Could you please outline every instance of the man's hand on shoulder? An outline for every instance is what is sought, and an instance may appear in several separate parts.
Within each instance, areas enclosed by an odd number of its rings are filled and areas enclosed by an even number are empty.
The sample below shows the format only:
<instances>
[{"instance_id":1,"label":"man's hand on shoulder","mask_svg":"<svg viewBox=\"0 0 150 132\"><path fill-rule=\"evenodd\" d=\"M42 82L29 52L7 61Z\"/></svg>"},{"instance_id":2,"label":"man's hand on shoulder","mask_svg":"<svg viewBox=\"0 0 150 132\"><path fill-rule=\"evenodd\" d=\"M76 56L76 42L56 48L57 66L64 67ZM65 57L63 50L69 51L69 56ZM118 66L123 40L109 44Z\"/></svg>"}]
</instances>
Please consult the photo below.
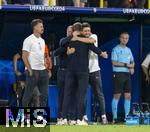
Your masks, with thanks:
<instances>
[{"instance_id":1,"label":"man's hand on shoulder","mask_svg":"<svg viewBox=\"0 0 150 132\"><path fill-rule=\"evenodd\" d=\"M79 40L77 36L76 36L72 38L71 41L78 41Z\"/></svg>"},{"instance_id":2,"label":"man's hand on shoulder","mask_svg":"<svg viewBox=\"0 0 150 132\"><path fill-rule=\"evenodd\" d=\"M67 50L67 55L70 55L74 53L75 52L75 48L72 48L68 47Z\"/></svg>"},{"instance_id":3,"label":"man's hand on shoulder","mask_svg":"<svg viewBox=\"0 0 150 132\"><path fill-rule=\"evenodd\" d=\"M81 34L79 31L75 31L72 33L73 37L76 37Z\"/></svg>"}]
</instances>

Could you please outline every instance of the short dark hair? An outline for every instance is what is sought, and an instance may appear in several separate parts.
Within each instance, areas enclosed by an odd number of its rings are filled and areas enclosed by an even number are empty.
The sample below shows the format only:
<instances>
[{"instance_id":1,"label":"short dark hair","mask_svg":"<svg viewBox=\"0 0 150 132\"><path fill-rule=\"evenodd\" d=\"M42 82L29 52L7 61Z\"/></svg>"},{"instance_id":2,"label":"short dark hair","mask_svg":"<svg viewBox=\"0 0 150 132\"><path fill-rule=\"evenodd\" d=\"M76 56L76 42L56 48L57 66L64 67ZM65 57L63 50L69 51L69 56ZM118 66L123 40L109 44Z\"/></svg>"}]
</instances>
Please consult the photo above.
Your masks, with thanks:
<instances>
[{"instance_id":1,"label":"short dark hair","mask_svg":"<svg viewBox=\"0 0 150 132\"><path fill-rule=\"evenodd\" d=\"M83 23L82 24L82 29L87 27L91 28L91 25L89 23L85 22Z\"/></svg>"},{"instance_id":2,"label":"short dark hair","mask_svg":"<svg viewBox=\"0 0 150 132\"><path fill-rule=\"evenodd\" d=\"M77 23L74 23L72 28L74 32L75 31L82 31L82 24L79 22L75 22Z\"/></svg>"},{"instance_id":3,"label":"short dark hair","mask_svg":"<svg viewBox=\"0 0 150 132\"><path fill-rule=\"evenodd\" d=\"M129 34L128 32L121 32L120 35L121 38L121 35L126 34L130 35Z\"/></svg>"},{"instance_id":4,"label":"short dark hair","mask_svg":"<svg viewBox=\"0 0 150 132\"><path fill-rule=\"evenodd\" d=\"M73 25L70 25L66 28L68 29L69 28L73 28Z\"/></svg>"},{"instance_id":5,"label":"short dark hair","mask_svg":"<svg viewBox=\"0 0 150 132\"><path fill-rule=\"evenodd\" d=\"M32 19L31 26L32 30L37 24L42 23L43 25L43 20L39 19L34 19L33 21Z\"/></svg>"}]
</instances>

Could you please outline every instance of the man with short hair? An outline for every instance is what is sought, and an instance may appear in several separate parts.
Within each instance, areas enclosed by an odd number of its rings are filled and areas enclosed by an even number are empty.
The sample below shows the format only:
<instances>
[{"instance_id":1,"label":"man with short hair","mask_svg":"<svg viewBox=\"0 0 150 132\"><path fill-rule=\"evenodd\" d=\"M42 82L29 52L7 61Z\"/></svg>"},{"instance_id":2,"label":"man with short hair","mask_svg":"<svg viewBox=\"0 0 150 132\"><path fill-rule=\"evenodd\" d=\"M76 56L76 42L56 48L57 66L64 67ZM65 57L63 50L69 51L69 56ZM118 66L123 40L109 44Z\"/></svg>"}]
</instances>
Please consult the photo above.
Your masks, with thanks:
<instances>
[{"instance_id":1,"label":"man with short hair","mask_svg":"<svg viewBox=\"0 0 150 132\"><path fill-rule=\"evenodd\" d=\"M134 73L134 59L131 50L126 46L129 40L129 34L126 32L124 32L120 34L120 44L113 48L111 58L112 61L113 75L112 79L113 83L114 93L112 103L113 122L114 123L118 123L117 112L118 103L121 95L122 91L124 92L125 102L124 100L125 117L125 119L128 115L130 111L131 93L131 75L135 74Z\"/></svg>"},{"instance_id":2,"label":"man with short hair","mask_svg":"<svg viewBox=\"0 0 150 132\"><path fill-rule=\"evenodd\" d=\"M22 58L24 62L27 71L26 75L25 90L22 103L23 107L28 107L28 106L31 101L32 96L33 92L33 89L37 86L39 90L41 95L40 98L40 107L45 107L47 106L48 90L48 85L49 81L48 72L45 66L45 60L44 56L45 50L45 42L41 37L44 31L43 22L41 19L34 19L33 21L32 19L31 25L33 32L33 34L32 34L24 40L23 44L22 53Z\"/></svg>"},{"instance_id":3,"label":"man with short hair","mask_svg":"<svg viewBox=\"0 0 150 132\"><path fill-rule=\"evenodd\" d=\"M102 121L103 124L107 124L108 123L106 115L105 106L105 102L102 86L101 76L100 72L99 61L98 55L94 53L94 52L90 50L89 53L89 82L91 86L95 96L96 96L100 107L100 109ZM86 43L94 43L95 46L98 47L98 39L96 34L92 34L91 29L91 27L89 23L83 23L82 26L82 36L83 34L86 38L76 36L71 40L76 40Z\"/></svg>"},{"instance_id":4,"label":"man with short hair","mask_svg":"<svg viewBox=\"0 0 150 132\"><path fill-rule=\"evenodd\" d=\"M69 44L68 49L73 48L75 49L75 51L71 56L67 49L68 59L67 76L65 88L65 93L63 105L63 114L64 118L67 118L67 116L69 120L73 120L68 117L68 110L70 105L71 101L75 99L76 95L77 97L77 103L75 104L71 104L72 105L76 105L77 109L77 114L75 118L76 118L78 126L79 125L86 125L88 124L84 121L82 119L85 114L86 103L87 97L87 90L88 86L89 76L88 70L89 60L88 56L89 50L91 50L98 54L102 56L104 55L105 57L105 53L103 54L100 49L96 47L92 44L88 44L78 41L71 41ZM74 24L73 25L73 31L79 33L78 35L81 35L82 28L82 24L78 22ZM72 87L74 84L75 82L77 85L77 87ZM66 121L68 119L65 119L65 123Z\"/></svg>"}]
</instances>

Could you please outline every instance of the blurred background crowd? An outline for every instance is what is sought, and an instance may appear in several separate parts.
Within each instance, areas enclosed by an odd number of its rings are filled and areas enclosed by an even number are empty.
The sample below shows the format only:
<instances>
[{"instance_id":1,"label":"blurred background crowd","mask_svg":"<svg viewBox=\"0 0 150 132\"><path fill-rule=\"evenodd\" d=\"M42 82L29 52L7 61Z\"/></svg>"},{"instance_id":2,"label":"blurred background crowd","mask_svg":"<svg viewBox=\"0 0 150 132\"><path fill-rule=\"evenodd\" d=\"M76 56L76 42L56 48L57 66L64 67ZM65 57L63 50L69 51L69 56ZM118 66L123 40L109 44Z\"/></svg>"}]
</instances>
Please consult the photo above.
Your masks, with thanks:
<instances>
[{"instance_id":1,"label":"blurred background crowd","mask_svg":"<svg viewBox=\"0 0 150 132\"><path fill-rule=\"evenodd\" d=\"M84 7L100 7L100 5L101 5L106 8L106 7L123 8L147 8L148 2L150 0L0 0L2 3L3 4L12 4L21 5L19 4L24 5L45 5L49 6L47 5L60 6L67 6Z\"/></svg>"}]
</instances>

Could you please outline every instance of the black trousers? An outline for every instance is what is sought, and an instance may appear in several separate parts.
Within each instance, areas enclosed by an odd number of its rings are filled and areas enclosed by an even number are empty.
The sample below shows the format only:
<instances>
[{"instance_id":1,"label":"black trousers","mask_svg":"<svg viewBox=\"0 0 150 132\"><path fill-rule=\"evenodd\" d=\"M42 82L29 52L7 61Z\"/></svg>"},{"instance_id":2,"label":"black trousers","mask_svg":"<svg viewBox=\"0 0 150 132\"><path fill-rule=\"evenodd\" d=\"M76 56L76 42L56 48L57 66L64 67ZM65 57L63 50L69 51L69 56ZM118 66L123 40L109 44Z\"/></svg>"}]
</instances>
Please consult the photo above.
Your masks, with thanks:
<instances>
[{"instance_id":1,"label":"black trousers","mask_svg":"<svg viewBox=\"0 0 150 132\"><path fill-rule=\"evenodd\" d=\"M24 107L28 107L29 105L32 101L34 89L37 85L38 90L39 88L40 96L40 107L45 107L47 106L48 92L48 85L49 83L48 72L45 68L45 70L32 70L33 74L31 77L28 72L26 74L25 89L22 101L22 106ZM34 105L34 102L33 103Z\"/></svg>"},{"instance_id":2,"label":"black trousers","mask_svg":"<svg viewBox=\"0 0 150 132\"><path fill-rule=\"evenodd\" d=\"M100 107L100 109L101 115L102 115L106 114L105 109L105 102L102 86L101 75L100 71L95 71L97 72L93 72L89 74L89 82L92 88L92 90L94 94L95 95Z\"/></svg>"},{"instance_id":3,"label":"black trousers","mask_svg":"<svg viewBox=\"0 0 150 132\"><path fill-rule=\"evenodd\" d=\"M62 116L62 108L64 96L65 82L65 81L67 70L63 68L59 68L57 74L57 84L59 88L59 100L58 104L59 104L58 108L59 114L59 118L63 117Z\"/></svg>"},{"instance_id":4,"label":"black trousers","mask_svg":"<svg viewBox=\"0 0 150 132\"><path fill-rule=\"evenodd\" d=\"M146 102L149 103L150 106L150 84L149 84L145 81L145 77L143 77L142 84L142 102Z\"/></svg>"},{"instance_id":5,"label":"black trousers","mask_svg":"<svg viewBox=\"0 0 150 132\"><path fill-rule=\"evenodd\" d=\"M87 98L87 93L88 83L89 77L88 72L79 72L67 71L66 80L65 88L65 92L63 104L63 116L64 118L68 118L70 120L76 119L80 119L81 120L85 113L86 102ZM76 114L74 118L72 115L69 115L69 110L73 111L71 112Z\"/></svg>"}]
</instances>

